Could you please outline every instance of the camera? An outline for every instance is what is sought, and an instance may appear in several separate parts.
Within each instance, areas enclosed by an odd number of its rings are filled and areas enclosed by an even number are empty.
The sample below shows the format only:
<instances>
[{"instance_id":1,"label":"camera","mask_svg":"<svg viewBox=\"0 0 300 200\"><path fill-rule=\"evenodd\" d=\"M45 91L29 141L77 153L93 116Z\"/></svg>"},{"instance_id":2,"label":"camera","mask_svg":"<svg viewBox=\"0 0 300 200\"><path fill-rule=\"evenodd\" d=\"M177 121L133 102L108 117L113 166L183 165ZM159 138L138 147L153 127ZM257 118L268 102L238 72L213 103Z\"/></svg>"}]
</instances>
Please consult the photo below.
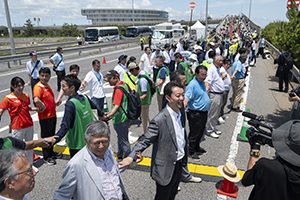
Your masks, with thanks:
<instances>
[{"instance_id":1,"label":"camera","mask_svg":"<svg viewBox=\"0 0 300 200\"><path fill-rule=\"evenodd\" d=\"M300 90L294 89L292 89L289 94L290 97L295 97L295 93L299 98L300 96Z\"/></svg>"},{"instance_id":2,"label":"camera","mask_svg":"<svg viewBox=\"0 0 300 200\"><path fill-rule=\"evenodd\" d=\"M246 132L246 136L248 139L250 144L251 143L258 143L261 145L266 145L266 144L272 147L273 147L272 138L272 134L273 130L272 127L268 126L260 121L264 121L264 119L262 116L258 116L254 114L246 112L243 112L242 115L250 118L251 120L248 121L248 124L252 126Z\"/></svg>"}]
</instances>

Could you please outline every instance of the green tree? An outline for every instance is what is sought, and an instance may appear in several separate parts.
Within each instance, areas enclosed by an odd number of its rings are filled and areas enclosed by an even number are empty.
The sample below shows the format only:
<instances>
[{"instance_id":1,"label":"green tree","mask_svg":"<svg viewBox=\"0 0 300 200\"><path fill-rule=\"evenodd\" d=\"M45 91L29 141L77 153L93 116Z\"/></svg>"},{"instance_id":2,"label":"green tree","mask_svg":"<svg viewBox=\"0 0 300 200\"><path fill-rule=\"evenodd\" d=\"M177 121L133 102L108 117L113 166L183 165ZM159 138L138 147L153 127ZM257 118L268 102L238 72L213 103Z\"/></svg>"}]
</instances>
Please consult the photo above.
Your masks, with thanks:
<instances>
[{"instance_id":1,"label":"green tree","mask_svg":"<svg viewBox=\"0 0 300 200\"><path fill-rule=\"evenodd\" d=\"M47 34L48 36L52 37L56 36L56 35L53 30L51 27Z\"/></svg>"},{"instance_id":2,"label":"green tree","mask_svg":"<svg viewBox=\"0 0 300 200\"><path fill-rule=\"evenodd\" d=\"M78 36L80 33L77 29L78 26L76 24L72 24L64 23L62 27L62 31L61 29L60 34L62 36Z\"/></svg>"},{"instance_id":3,"label":"green tree","mask_svg":"<svg viewBox=\"0 0 300 200\"><path fill-rule=\"evenodd\" d=\"M27 22L22 26L26 28L25 30L24 28L24 32L25 36L30 37L35 35L35 29L33 27L34 23L33 25L30 19L29 19L25 21Z\"/></svg>"}]
</instances>

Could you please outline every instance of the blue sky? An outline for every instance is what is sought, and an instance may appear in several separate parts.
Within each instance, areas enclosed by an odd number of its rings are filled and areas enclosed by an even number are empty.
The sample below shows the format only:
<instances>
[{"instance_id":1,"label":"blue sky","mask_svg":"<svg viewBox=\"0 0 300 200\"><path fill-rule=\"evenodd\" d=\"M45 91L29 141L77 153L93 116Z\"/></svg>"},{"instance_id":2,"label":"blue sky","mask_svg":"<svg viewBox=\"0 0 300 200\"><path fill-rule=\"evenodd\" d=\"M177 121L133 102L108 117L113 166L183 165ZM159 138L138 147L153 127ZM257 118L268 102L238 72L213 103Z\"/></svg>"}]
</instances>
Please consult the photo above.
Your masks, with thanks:
<instances>
[{"instance_id":1,"label":"blue sky","mask_svg":"<svg viewBox=\"0 0 300 200\"><path fill-rule=\"evenodd\" d=\"M40 18L39 25L62 25L63 23L76 24L80 25L89 23L85 16L81 16L81 8L132 8L132 0L52 0L49 2L45 0L8 0L10 11L12 26L23 26L27 19ZM287 0L252 0L251 19L258 25L262 27L266 26L268 23L280 20L287 21L286 14L286 10ZM165 10L169 12L169 20L189 20L190 12L188 5L190 1L178 0L134 0L134 7L142 9L150 9ZM213 18L222 18L227 14L239 14L242 12L248 16L249 12L250 0L208 0L208 5L209 15ZM196 7L194 10L193 19L205 18L206 0L192 0L196 3ZM7 26L3 1L0 2L0 26L2 25ZM38 25L35 21L34 25Z\"/></svg>"}]
</instances>

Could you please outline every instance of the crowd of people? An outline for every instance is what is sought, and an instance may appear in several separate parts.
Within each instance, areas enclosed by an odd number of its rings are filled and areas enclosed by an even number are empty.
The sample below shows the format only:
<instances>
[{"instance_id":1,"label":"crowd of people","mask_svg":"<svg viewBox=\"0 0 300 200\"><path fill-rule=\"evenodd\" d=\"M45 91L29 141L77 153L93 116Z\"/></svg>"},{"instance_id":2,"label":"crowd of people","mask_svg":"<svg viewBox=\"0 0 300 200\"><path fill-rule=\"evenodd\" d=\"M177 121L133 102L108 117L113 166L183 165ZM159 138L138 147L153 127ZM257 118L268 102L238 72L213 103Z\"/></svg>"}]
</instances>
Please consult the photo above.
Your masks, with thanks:
<instances>
[{"instance_id":1,"label":"crowd of people","mask_svg":"<svg viewBox=\"0 0 300 200\"><path fill-rule=\"evenodd\" d=\"M164 47L157 46L152 53L150 47L144 45L144 39L139 42L144 53L138 62L134 56L120 55L116 67L102 76L100 60L92 60L92 70L87 73L83 81L78 80L80 68L77 64L69 66L70 74L66 75L62 48L58 46L56 54L49 58L57 75L57 90L59 94L56 100L48 82L51 76L51 70L43 66L43 62L37 59L37 51L30 51L31 60L27 64L28 83L32 88L32 96L35 107L30 107L30 96L23 92L25 81L19 77L14 77L11 81L11 93L5 96L0 105L0 116L8 109L11 118L12 136L0 140L0 180L0 199L26 199L25 194L33 190L35 171L32 166L32 148L39 146L43 147L43 159L49 165L54 165L62 155L53 151L53 145L65 137L71 159L66 166L60 187L55 191L53 199L96 199L129 199L124 186L120 172L141 160L142 152L153 144L150 175L156 183L156 200L174 199L180 187L178 182L202 182L201 178L192 176L187 167L187 157L199 162L201 155L208 153L201 145L204 135L218 139L223 132L215 127L219 123L224 123L228 117L224 111L230 90L232 87L231 112L242 112L239 106L249 66L255 66L257 55L264 55L264 41L262 35L259 44L258 54L255 55L258 37L255 29L249 31L249 27L244 18L236 16L228 18L219 35L195 41L180 39L176 45L165 44ZM299 195L299 177L296 172L300 167L299 162L292 159L287 149L292 147L285 144L285 151L281 150L282 145L279 140L287 137L299 149L299 137L295 131L290 133L292 139L278 131L275 135L279 138L275 147L280 158L276 164L278 169L283 173L280 163L289 168L294 180L291 187L286 180L281 196L278 191L273 199L297 199ZM262 193L258 191L260 175L258 173L269 161L255 163L259 156L259 144L251 143L251 155L247 171L242 182L245 185L256 185L249 199L266 199ZM140 102L140 117L144 131L132 150L128 138L128 132L132 120L129 102L133 94L138 94ZM42 139L33 140L33 123L29 111L38 112ZM56 134L56 105L61 104L65 94L66 98L65 112L59 129ZM110 141L110 128L107 122L112 119L113 127L117 134L117 162L114 156ZM107 101L103 85L106 80L113 89L110 112L106 107ZM159 113L150 121L149 114L152 98L156 94ZM89 97L81 93L88 85L90 93ZM27 150L26 159L20 150ZM189 125L189 130L186 129L186 117ZM299 150L291 149L299 156Z\"/></svg>"}]
</instances>

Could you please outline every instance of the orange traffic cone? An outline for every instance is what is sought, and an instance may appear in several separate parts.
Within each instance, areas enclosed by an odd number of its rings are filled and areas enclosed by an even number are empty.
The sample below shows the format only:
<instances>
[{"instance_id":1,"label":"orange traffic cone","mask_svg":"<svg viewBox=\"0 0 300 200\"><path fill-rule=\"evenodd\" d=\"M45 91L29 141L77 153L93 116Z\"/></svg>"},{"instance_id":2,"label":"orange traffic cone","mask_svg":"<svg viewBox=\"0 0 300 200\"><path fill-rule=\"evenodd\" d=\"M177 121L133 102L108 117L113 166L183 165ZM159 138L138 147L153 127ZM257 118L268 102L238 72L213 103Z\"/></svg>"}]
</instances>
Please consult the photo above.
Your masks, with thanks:
<instances>
[{"instance_id":1,"label":"orange traffic cone","mask_svg":"<svg viewBox=\"0 0 300 200\"><path fill-rule=\"evenodd\" d=\"M228 162L224 165L222 165L218 167L218 170L220 173L224 178L223 182L221 183L220 183L217 193L231 197L236 198L238 194L239 187L237 186L235 186L235 182L237 182L240 180L240 176L235 165L231 163Z\"/></svg>"},{"instance_id":2,"label":"orange traffic cone","mask_svg":"<svg viewBox=\"0 0 300 200\"><path fill-rule=\"evenodd\" d=\"M107 64L106 61L105 57L103 57L103 63L101 64Z\"/></svg>"}]
</instances>

